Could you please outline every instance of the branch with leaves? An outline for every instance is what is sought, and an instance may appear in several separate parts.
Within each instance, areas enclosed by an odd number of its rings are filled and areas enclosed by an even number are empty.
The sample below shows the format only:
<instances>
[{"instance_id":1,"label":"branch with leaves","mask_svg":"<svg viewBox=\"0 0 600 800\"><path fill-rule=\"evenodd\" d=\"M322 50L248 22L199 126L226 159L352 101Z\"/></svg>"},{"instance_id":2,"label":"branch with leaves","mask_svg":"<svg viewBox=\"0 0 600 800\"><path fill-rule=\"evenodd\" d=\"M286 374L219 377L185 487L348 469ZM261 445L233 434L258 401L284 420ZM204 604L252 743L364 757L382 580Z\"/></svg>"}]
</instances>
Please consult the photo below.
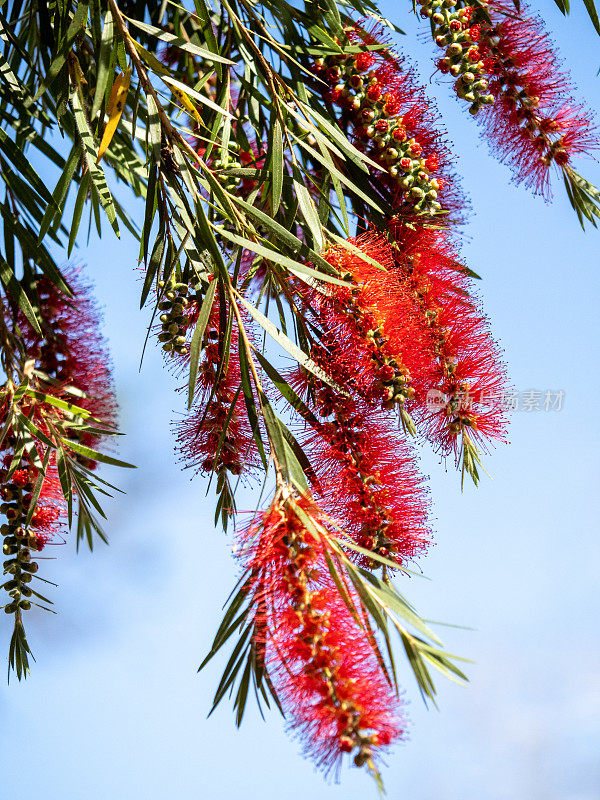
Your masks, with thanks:
<instances>
[{"instance_id":1,"label":"branch with leaves","mask_svg":"<svg viewBox=\"0 0 600 800\"><path fill-rule=\"evenodd\" d=\"M39 553L74 527L77 543L103 538L101 497L114 489L96 474L98 462L129 467L106 452L105 442L116 432L116 407L106 352L88 286L74 270L58 268L53 253L70 255L92 227L137 238L143 278L139 307L150 309L147 342L156 341L181 383L187 413L175 427L182 464L208 478L216 491L215 523L237 524L236 495L242 485L260 486L265 507L237 534L243 572L205 662L233 644L212 708L230 692L239 725L252 685L260 705L276 704L320 768L335 770L346 752L381 784L377 758L405 732L396 676L394 629L424 699L435 701L434 671L463 682L466 675L396 586L430 544L429 503L416 461L416 447L426 441L478 484L484 452L507 435L506 372L475 288L477 276L460 254L461 228L468 211L442 121L410 65L387 41L396 28L370 0L289 3L283 0L164 3L71 0L59 3L8 3L0 9L0 178L5 191L0 207L1 360L6 380L1 388L6 612L15 618L8 666L24 677L30 653L22 620L31 602L51 603L37 591ZM546 193L551 168L558 168L582 225L598 217L598 190L574 170L573 157L591 152L598 144L586 110L568 97L567 77L543 71L556 60L539 23L500 0L472 4L422 0L421 8L444 55L440 63L520 180ZM142 202L143 214L131 217L129 198ZM41 173L56 175L51 191ZM585 2L595 25L594 4Z\"/></svg>"}]
</instances>

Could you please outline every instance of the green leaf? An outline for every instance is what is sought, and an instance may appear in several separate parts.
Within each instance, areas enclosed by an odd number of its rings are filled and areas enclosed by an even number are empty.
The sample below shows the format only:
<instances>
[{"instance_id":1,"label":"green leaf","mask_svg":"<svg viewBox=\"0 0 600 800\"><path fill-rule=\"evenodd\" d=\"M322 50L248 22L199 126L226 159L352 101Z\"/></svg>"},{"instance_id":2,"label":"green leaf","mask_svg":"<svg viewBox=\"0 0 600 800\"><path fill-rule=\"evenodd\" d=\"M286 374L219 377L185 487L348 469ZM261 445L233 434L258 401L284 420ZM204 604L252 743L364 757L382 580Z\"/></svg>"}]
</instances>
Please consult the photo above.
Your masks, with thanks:
<instances>
[{"instance_id":1,"label":"green leaf","mask_svg":"<svg viewBox=\"0 0 600 800\"><path fill-rule=\"evenodd\" d=\"M126 468L136 468L136 466L119 460L73 441L65 437L60 437L65 449L72 450L89 459L116 466Z\"/></svg>"},{"instance_id":2,"label":"green leaf","mask_svg":"<svg viewBox=\"0 0 600 800\"><path fill-rule=\"evenodd\" d=\"M82 178L79 187L76 198L69 235L69 239L67 251L67 255L70 256L74 246L79 228L84 205L87 198L90 176L86 173Z\"/></svg>"},{"instance_id":3,"label":"green leaf","mask_svg":"<svg viewBox=\"0 0 600 800\"><path fill-rule=\"evenodd\" d=\"M271 213L274 218L280 205L283 184L284 170L284 153L282 129L280 120L276 117L272 126L272 147L270 163L271 173Z\"/></svg>"},{"instance_id":4,"label":"green leaf","mask_svg":"<svg viewBox=\"0 0 600 800\"><path fill-rule=\"evenodd\" d=\"M153 26L129 17L125 17L128 21L136 27L168 44L179 48L193 55L199 56L205 59L229 65L234 65L234 62L208 49L195 45L188 41Z\"/></svg>"},{"instance_id":5,"label":"green leaf","mask_svg":"<svg viewBox=\"0 0 600 800\"><path fill-rule=\"evenodd\" d=\"M24 394L33 398L39 402L51 405L66 411L74 416L82 417L84 419L91 418L91 412L79 406L72 404L53 395L38 391L27 387Z\"/></svg>"},{"instance_id":6,"label":"green leaf","mask_svg":"<svg viewBox=\"0 0 600 800\"><path fill-rule=\"evenodd\" d=\"M92 134L88 125L79 91L75 90L70 97L73 108L76 125L82 141L85 159L92 182L98 194L99 200L116 235L120 236L113 200L104 175L101 165L96 163L97 159L97 152Z\"/></svg>"},{"instance_id":7,"label":"green leaf","mask_svg":"<svg viewBox=\"0 0 600 800\"><path fill-rule=\"evenodd\" d=\"M99 53L97 59L97 74L95 84L95 91L93 104L91 112L91 119L94 120L101 107L108 83L110 71L111 56L113 48L114 30L114 26L111 11L107 9L104 20Z\"/></svg>"},{"instance_id":8,"label":"green leaf","mask_svg":"<svg viewBox=\"0 0 600 800\"><path fill-rule=\"evenodd\" d=\"M283 425L276 415L266 396L261 395L261 406L266 427L277 459L287 481L294 486L304 495L308 495L309 491L305 474L296 456L283 433Z\"/></svg>"},{"instance_id":9,"label":"green leaf","mask_svg":"<svg viewBox=\"0 0 600 800\"><path fill-rule=\"evenodd\" d=\"M344 396L348 396L346 391L341 387L305 353L290 339L256 308L238 294L239 299L253 317L276 342L303 367Z\"/></svg>"},{"instance_id":10,"label":"green leaf","mask_svg":"<svg viewBox=\"0 0 600 800\"><path fill-rule=\"evenodd\" d=\"M188 387L188 408L191 408L193 402L199 366L199 361L205 329L208 323L213 305L214 297L217 284L217 280L213 280L209 284L204 298L200 310L190 345L190 369Z\"/></svg>"},{"instance_id":11,"label":"green leaf","mask_svg":"<svg viewBox=\"0 0 600 800\"><path fill-rule=\"evenodd\" d=\"M41 329L31 304L21 284L17 279L5 260L0 255L0 280L6 291L16 302L36 332L41 333Z\"/></svg>"},{"instance_id":12,"label":"green leaf","mask_svg":"<svg viewBox=\"0 0 600 800\"><path fill-rule=\"evenodd\" d=\"M313 240L320 252L324 247L324 240L322 227L317 210L305 184L302 181L299 170L294 165L294 176L293 181L301 212L310 230Z\"/></svg>"},{"instance_id":13,"label":"green leaf","mask_svg":"<svg viewBox=\"0 0 600 800\"><path fill-rule=\"evenodd\" d=\"M60 177L52 194L52 202L49 203L41 223L38 238L40 244L58 213L62 217L63 208L72 179L80 159L80 148L74 143L72 148Z\"/></svg>"},{"instance_id":14,"label":"green leaf","mask_svg":"<svg viewBox=\"0 0 600 800\"><path fill-rule=\"evenodd\" d=\"M156 102L152 94L147 94L148 124L147 128L152 150L154 164L159 165L161 162L161 140L162 136L160 118Z\"/></svg>"},{"instance_id":15,"label":"green leaf","mask_svg":"<svg viewBox=\"0 0 600 800\"><path fill-rule=\"evenodd\" d=\"M594 2L594 0L584 0L584 3L587 10L590 18L593 24L596 31L600 34L600 23Z\"/></svg>"}]
</instances>

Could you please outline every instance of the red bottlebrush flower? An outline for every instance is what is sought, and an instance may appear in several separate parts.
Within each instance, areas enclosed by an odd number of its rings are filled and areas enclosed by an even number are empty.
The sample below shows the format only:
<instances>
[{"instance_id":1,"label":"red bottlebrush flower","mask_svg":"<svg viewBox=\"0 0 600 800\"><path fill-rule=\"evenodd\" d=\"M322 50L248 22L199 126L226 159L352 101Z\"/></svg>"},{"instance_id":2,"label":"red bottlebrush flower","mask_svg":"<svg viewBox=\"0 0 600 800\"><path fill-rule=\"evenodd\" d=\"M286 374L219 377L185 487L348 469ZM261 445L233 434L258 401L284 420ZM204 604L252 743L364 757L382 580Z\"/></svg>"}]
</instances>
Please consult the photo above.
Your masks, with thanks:
<instances>
[{"instance_id":1,"label":"red bottlebrush flower","mask_svg":"<svg viewBox=\"0 0 600 800\"><path fill-rule=\"evenodd\" d=\"M255 465L256 453L253 444L253 437L241 388L241 377L236 332L232 336L228 365L225 372L219 376L220 353L219 348L218 303L214 304L205 335L205 347L200 361L194 406L185 419L175 425L181 458L187 468L206 473L226 471L234 475L240 475L243 469Z\"/></svg>"},{"instance_id":2,"label":"red bottlebrush flower","mask_svg":"<svg viewBox=\"0 0 600 800\"><path fill-rule=\"evenodd\" d=\"M483 124L485 132L502 161L509 165L517 181L548 197L550 193L550 175L553 164L560 169L568 167L574 156L591 153L598 148L598 137L592 117L581 104L571 98L572 86L569 76L560 66L560 60L548 36L542 18L530 15L523 5L517 13L510 0L491 0L482 7L466 10L449 7L446 15L438 15L422 0L424 14L432 19L435 42L446 50L441 71L454 75L456 94L470 104L470 110ZM450 34L459 20L466 24L462 32Z\"/></svg>"},{"instance_id":3,"label":"red bottlebrush flower","mask_svg":"<svg viewBox=\"0 0 600 800\"><path fill-rule=\"evenodd\" d=\"M253 575L248 590L252 595L257 611L255 647L262 656L283 708L291 720L291 729L303 740L305 753L314 760L319 768L329 771L338 765L344 753L355 751L355 763L373 769L380 752L403 737L403 723L397 699L383 675L368 634L354 621L331 576L326 561L327 541L306 529L299 514L310 517L322 530L328 522L311 501L284 496L285 489L279 492L268 511L241 533L243 562Z\"/></svg>"},{"instance_id":4,"label":"red bottlebrush flower","mask_svg":"<svg viewBox=\"0 0 600 800\"><path fill-rule=\"evenodd\" d=\"M63 387L72 386L84 393L83 397L64 396L87 410L100 422L110 428L115 428L118 408L114 392L110 356L100 328L101 316L91 293L91 286L85 279L81 270L67 269L65 277L73 292L73 300L61 292L45 277L39 277L36 287L44 323L42 336L32 329L24 317L20 317L20 327L23 332L31 356L36 358L36 367L60 383L47 391L60 395ZM97 449L102 437L83 431L78 440L81 444ZM87 467L95 467L95 462L87 461Z\"/></svg>"},{"instance_id":5,"label":"red bottlebrush flower","mask_svg":"<svg viewBox=\"0 0 600 800\"><path fill-rule=\"evenodd\" d=\"M299 372L293 383L300 389L303 384L311 387L316 411L326 419L318 429L305 428L298 432L298 437L316 473L317 483L315 490L320 505L340 526L343 531L360 546L402 565L423 553L431 539L431 532L427 524L428 498L409 446L391 426L389 415L363 401L346 397L323 384L318 385ZM349 555L365 567L378 568L378 562L350 551Z\"/></svg>"},{"instance_id":6,"label":"red bottlebrush flower","mask_svg":"<svg viewBox=\"0 0 600 800\"><path fill-rule=\"evenodd\" d=\"M390 193L392 202L398 213L408 217L417 214L435 215L443 210L452 212L457 219L464 211L465 205L456 180L449 170L452 160L441 131L437 130L437 118L431 103L417 83L413 71L389 48L368 53L369 68L363 65L368 62L359 54L340 61L335 55L329 59L329 69L323 73L331 88L327 96L330 101L343 106L357 142L382 169L383 174L374 171L373 176L379 191L384 185ZM367 45L383 44L381 30L368 32L358 24L346 31L350 42ZM440 194L430 183L443 176L446 186L453 189ZM430 174L423 162L435 154L437 166L434 175ZM385 127L379 125L383 120Z\"/></svg>"},{"instance_id":7,"label":"red bottlebrush flower","mask_svg":"<svg viewBox=\"0 0 600 800\"><path fill-rule=\"evenodd\" d=\"M321 330L319 361L325 370L338 382L371 403L377 402L387 408L398 408L402 418L410 424L405 414L415 400L423 402L431 385L432 359L430 353L428 330L415 308L413 300L397 279L392 250L381 237L368 234L348 242L379 264L381 268L363 260L358 254L342 246L332 246L323 257L356 285L352 289L336 288L327 293L303 287L300 293L305 301L307 310ZM381 367L389 367L394 372L391 380L381 378Z\"/></svg>"},{"instance_id":8,"label":"red bottlebrush flower","mask_svg":"<svg viewBox=\"0 0 600 800\"><path fill-rule=\"evenodd\" d=\"M545 29L542 18L531 16L523 6L518 16L508 13L511 5L500 0L493 0L488 8L492 25L486 29L481 43L487 57L495 60L492 67L488 65L490 94L496 99L494 105L483 110L482 121L502 160L510 165L518 182L522 181L535 191L548 196L550 171L553 164L563 169L576 155L587 154L598 148L598 137L592 117L582 106L570 97L573 88L569 75L560 68L560 60Z\"/></svg>"},{"instance_id":9,"label":"red bottlebrush flower","mask_svg":"<svg viewBox=\"0 0 600 800\"><path fill-rule=\"evenodd\" d=\"M490 335L487 323L467 277L460 268L453 245L447 232L423 227L411 229L398 224L390 226L390 231L398 246L394 251L398 273L407 293L411 294L429 328L430 349L435 365L425 403L411 409L431 440L445 453L460 453L461 438L466 436L484 447L493 440L504 440L507 426L507 412L504 400L507 390L506 376L498 347Z\"/></svg>"}]
</instances>

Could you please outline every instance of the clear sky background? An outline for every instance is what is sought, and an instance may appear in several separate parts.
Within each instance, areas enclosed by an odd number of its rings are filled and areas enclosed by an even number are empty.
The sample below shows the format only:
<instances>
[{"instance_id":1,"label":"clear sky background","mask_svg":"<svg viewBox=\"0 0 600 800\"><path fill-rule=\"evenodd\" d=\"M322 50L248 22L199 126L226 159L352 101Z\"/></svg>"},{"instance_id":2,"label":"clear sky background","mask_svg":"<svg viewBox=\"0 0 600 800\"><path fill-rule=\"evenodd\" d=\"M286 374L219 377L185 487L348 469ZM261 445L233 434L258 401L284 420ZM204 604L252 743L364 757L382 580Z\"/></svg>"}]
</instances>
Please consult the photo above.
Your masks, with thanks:
<instances>
[{"instance_id":1,"label":"clear sky background","mask_svg":"<svg viewBox=\"0 0 600 800\"><path fill-rule=\"evenodd\" d=\"M509 171L492 159L474 124L444 86L432 81L431 92L438 97L474 208L463 256L483 278L481 289L494 331L503 345L515 389L566 392L562 411L517 412L513 418L510 446L498 448L485 462L492 477L461 494L458 474L424 449L422 461L434 501L436 545L421 565L429 580L411 579L401 587L426 617L471 626L475 631L442 630L449 648L474 660L467 689L439 680L439 711L424 709L411 674L402 673L411 724L410 741L393 751L384 777L392 800L598 800L600 796L600 605L597 583L600 549L597 529L599 464L598 289L600 230L582 233L559 182L552 206L509 184ZM141 375L137 372L148 314L138 310L137 246L129 239L117 242L108 230L101 243L94 239L77 254L95 280L114 357L123 431L121 457L140 466L135 472L103 471L128 493L110 504L110 546L77 555L71 540L43 570L60 585L51 592L59 615L28 613L29 638L37 660L29 681L0 685L2 797L23 800L145 800L182 799L355 800L377 796L371 782L357 769L343 769L340 785L329 785L303 760L276 712L264 724L250 703L243 729L237 731L228 705L205 719L223 662L195 675L220 619L221 608L238 574L231 558L231 539L213 528L213 498L205 498L205 484L179 472L169 422L184 406L155 348L150 347ZM539 2L586 101L600 111L600 41L576 0L573 17L563 21L551 0ZM431 44L418 41L409 3L386 1L382 10L410 34L400 42L405 52L420 58L422 79L430 81ZM584 173L600 182L600 167L588 162ZM7 648L10 627L0 618L0 639ZM249 492L239 507L252 508L255 497Z\"/></svg>"}]
</instances>

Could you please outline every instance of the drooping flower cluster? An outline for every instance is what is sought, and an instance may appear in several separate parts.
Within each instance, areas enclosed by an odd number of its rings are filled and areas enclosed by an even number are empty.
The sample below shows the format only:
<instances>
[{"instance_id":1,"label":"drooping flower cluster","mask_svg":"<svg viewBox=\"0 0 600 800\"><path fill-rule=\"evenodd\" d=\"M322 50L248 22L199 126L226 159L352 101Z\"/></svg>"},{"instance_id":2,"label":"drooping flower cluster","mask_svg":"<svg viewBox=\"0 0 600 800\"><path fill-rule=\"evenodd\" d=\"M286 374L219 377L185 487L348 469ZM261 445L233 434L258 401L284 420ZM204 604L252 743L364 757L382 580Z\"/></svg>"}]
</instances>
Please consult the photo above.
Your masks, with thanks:
<instances>
[{"instance_id":1,"label":"drooping flower cluster","mask_svg":"<svg viewBox=\"0 0 600 800\"><path fill-rule=\"evenodd\" d=\"M5 612L17 615L30 608L32 594L44 600L29 585L39 566L30 555L63 536L67 527L67 503L63 481L68 481L65 450L85 470L93 470L97 465L94 452L107 433L113 429L117 410L107 350L99 329L99 315L88 286L77 272L71 270L67 275L75 296L71 299L57 289L45 278L38 278L36 286L41 331L36 331L20 313L18 326L27 383L17 388L10 379L2 388L1 425L6 428L0 447L2 462L0 477L2 503L0 510L7 518L1 529L4 540L4 573L10 576L3 586L12 599L5 607ZM90 492L83 472L74 490ZM93 425L86 422L84 411L92 415Z\"/></svg>"},{"instance_id":2,"label":"drooping flower cluster","mask_svg":"<svg viewBox=\"0 0 600 800\"><path fill-rule=\"evenodd\" d=\"M181 459L187 467L206 474L213 472L218 474L227 472L234 476L239 476L244 468L255 464L255 454L252 446L253 438L241 388L241 378L238 345L232 338L227 366L220 372L222 361L219 349L218 309L214 309L207 327L205 344L200 363L194 404L189 414L176 426Z\"/></svg>"},{"instance_id":3,"label":"drooping flower cluster","mask_svg":"<svg viewBox=\"0 0 600 800\"><path fill-rule=\"evenodd\" d=\"M24 316L20 315L19 323L29 358L33 359L45 391L50 391L44 377L50 378L51 393L67 397L69 401L87 410L104 428L114 429L116 425L117 409L110 358L107 345L101 333L101 315L92 295L91 287L80 269L66 269L65 277L73 292L72 299L61 292L45 277L38 278L35 285L38 297L41 321L41 334L33 329ZM79 429L74 419L69 429L69 436L84 446L96 449L104 438L97 427L95 433L90 433L84 425ZM85 462L90 469L96 465L92 458Z\"/></svg>"},{"instance_id":4,"label":"drooping flower cluster","mask_svg":"<svg viewBox=\"0 0 600 800\"><path fill-rule=\"evenodd\" d=\"M457 261L448 231L421 226L406 226L399 221L390 224L389 235L394 247L368 234L348 243L359 248L380 267L363 260L352 250L338 246L332 247L324 256L355 284L351 290L341 289L325 294L312 290L304 294L324 331L314 357L333 378L367 401L379 400L385 408L398 408L405 427L411 431L413 417L420 431L444 454L454 453L460 459L466 438L484 447L494 440L504 440L508 416L503 401L506 379L498 348L491 336L479 303L472 291L471 282Z\"/></svg>"},{"instance_id":5,"label":"drooping flower cluster","mask_svg":"<svg viewBox=\"0 0 600 800\"><path fill-rule=\"evenodd\" d=\"M502 160L510 166L518 182L523 182L537 193L549 195L551 166L563 169L571 164L573 157L598 149L598 139L590 113L570 96L573 89L570 77L561 67L559 58L540 17L531 15L523 4L518 11L512 3L501 0L488 0L476 6L442 0L420 0L422 15L431 19L436 43L445 50L445 55L438 63L439 69L455 78L455 88L458 96L470 104L470 112L482 120L486 132Z\"/></svg>"},{"instance_id":6,"label":"drooping flower cluster","mask_svg":"<svg viewBox=\"0 0 600 800\"><path fill-rule=\"evenodd\" d=\"M372 162L371 187L393 210L383 226L366 223L367 234L327 249L321 255L346 284L292 280L284 291L311 363L286 376L302 420L293 427L295 439L264 416L263 423L277 474L277 494L270 508L242 533L242 551L255 613L251 643L255 659L263 659L282 704L306 742L307 752L325 769L335 765L343 752L354 751L357 764L371 765L376 750L400 738L400 726L388 709L393 697L370 628L364 629L348 609L346 593L357 602L358 615L369 616L364 596L334 577L327 536L335 537L348 569L382 569L383 586L394 564L399 569L425 552L431 540L428 498L408 436L419 432L445 455L454 454L477 482L478 449L505 437L504 369L466 269L459 263L451 224L461 220L466 204L451 170L452 160L430 103L401 59L387 48L318 58L313 67L328 100L340 109L338 121ZM227 323L234 297L244 294L251 282L242 278L233 291L216 296L202 339L193 411L177 428L185 464L224 480L254 463L255 449L250 410L254 398L263 394L255 374L242 381L254 347L239 353L239 314ZM183 309L175 286L163 306L161 341L179 363L188 364L191 339L206 287ZM288 488L289 466L281 467L288 447L295 458L299 444L312 495L299 484ZM369 46L381 44L377 37L358 25L346 31L348 41ZM219 171L227 170L242 153L234 146L224 160L220 153L210 164ZM250 187L222 172L222 186L243 195ZM285 313L278 302L282 328L286 328ZM277 387L280 378L264 367ZM219 245L229 253L227 239Z\"/></svg>"},{"instance_id":7,"label":"drooping flower cluster","mask_svg":"<svg viewBox=\"0 0 600 800\"><path fill-rule=\"evenodd\" d=\"M322 421L318 427L306 427L299 432L300 440L314 470L316 478L314 492L320 506L358 546L401 566L424 552L431 539L431 532L427 523L428 501L422 478L418 475L414 456L408 444L395 429L390 415L376 406L337 391L317 379L310 379L302 372L294 382L299 386L305 383L313 398L313 406ZM382 565L368 555L350 551L349 555L361 565L375 570Z\"/></svg>"},{"instance_id":8,"label":"drooping flower cluster","mask_svg":"<svg viewBox=\"0 0 600 800\"><path fill-rule=\"evenodd\" d=\"M431 363L429 388L424 403L416 412L425 434L445 455L453 451L458 456L467 436L483 447L495 440L504 441L507 424L507 410L503 399L507 388L505 371L499 348L491 336L487 320L473 291L472 282L462 269L448 231L421 226L413 228L391 225L391 233L396 244L394 269L406 292L410 294L428 328Z\"/></svg>"},{"instance_id":9,"label":"drooping flower cluster","mask_svg":"<svg viewBox=\"0 0 600 800\"><path fill-rule=\"evenodd\" d=\"M388 49L383 50L337 55L315 60L314 69L319 79L329 85L328 99L343 109L343 117L357 141L374 162L380 165L382 172L377 175L378 181L383 178L392 194L397 213L435 215L442 211L460 209L461 201L455 179L449 171L450 155L440 131L436 129L436 119L429 102L411 70L405 66L404 60ZM368 45L381 44L381 36L357 26L345 31L351 42Z\"/></svg>"},{"instance_id":10,"label":"drooping flower cluster","mask_svg":"<svg viewBox=\"0 0 600 800\"><path fill-rule=\"evenodd\" d=\"M237 329L234 322L229 338L227 362L223 362L223 350L226 331L222 329L219 301L214 300L200 344L201 350L192 408L175 427L180 457L186 468L206 474L215 472L222 481L228 473L238 477L244 468L255 465L252 428L249 423L242 391ZM180 374L189 366L191 341L208 284L198 283L194 290L190 290L187 283L172 281L173 286L160 285L162 299L158 303L166 319L161 321L163 329L158 338Z\"/></svg>"},{"instance_id":11,"label":"drooping flower cluster","mask_svg":"<svg viewBox=\"0 0 600 800\"><path fill-rule=\"evenodd\" d=\"M372 769L380 752L402 737L403 725L398 700L381 671L370 633L354 619L335 585L327 564L326 553L331 554L327 539L327 521L311 501L295 497L287 487L281 487L267 512L241 533L241 556L252 577L248 591L252 593L256 611L255 630L261 631L256 642L292 728L302 739L306 754L327 771L337 765L343 753L352 752L357 766L365 765Z\"/></svg>"}]
</instances>

